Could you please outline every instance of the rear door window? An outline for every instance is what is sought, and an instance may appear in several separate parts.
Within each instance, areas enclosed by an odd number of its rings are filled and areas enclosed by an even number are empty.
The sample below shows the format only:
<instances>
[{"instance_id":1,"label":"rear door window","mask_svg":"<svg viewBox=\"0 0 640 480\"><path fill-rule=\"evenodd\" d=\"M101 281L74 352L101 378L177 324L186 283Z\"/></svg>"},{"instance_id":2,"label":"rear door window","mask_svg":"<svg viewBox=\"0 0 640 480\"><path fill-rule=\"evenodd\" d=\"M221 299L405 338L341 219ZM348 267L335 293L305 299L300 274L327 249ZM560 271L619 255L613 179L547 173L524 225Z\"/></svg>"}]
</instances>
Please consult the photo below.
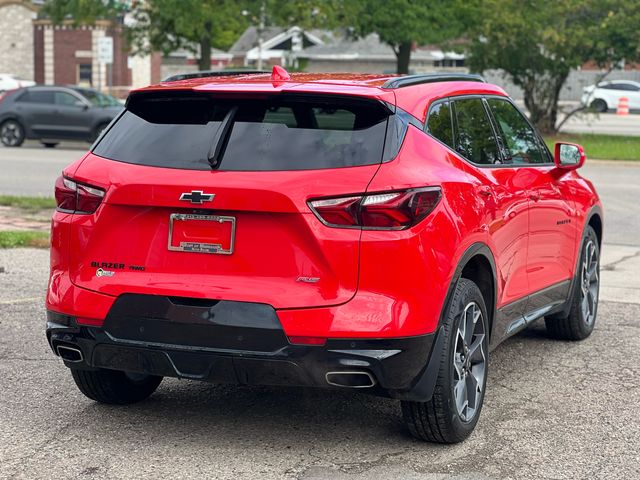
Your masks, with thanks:
<instances>
[{"instance_id":1,"label":"rear door window","mask_svg":"<svg viewBox=\"0 0 640 480\"><path fill-rule=\"evenodd\" d=\"M54 104L54 92L50 90L29 90L20 96L16 101L30 103L50 104Z\"/></svg>"},{"instance_id":2,"label":"rear door window","mask_svg":"<svg viewBox=\"0 0 640 480\"><path fill-rule=\"evenodd\" d=\"M481 98L466 98L454 101L455 136L454 141L456 151L473 163L483 165L487 165L501 163L499 152L494 133Z\"/></svg>"},{"instance_id":3,"label":"rear door window","mask_svg":"<svg viewBox=\"0 0 640 480\"><path fill-rule=\"evenodd\" d=\"M172 96L146 96L132 97L126 111L94 148L94 154L111 159L136 164L165 167L207 170L257 170L261 171L336 168L380 163L382 159L389 112L382 104L345 97L312 98L281 95L281 96L231 100L190 94Z\"/></svg>"}]
</instances>

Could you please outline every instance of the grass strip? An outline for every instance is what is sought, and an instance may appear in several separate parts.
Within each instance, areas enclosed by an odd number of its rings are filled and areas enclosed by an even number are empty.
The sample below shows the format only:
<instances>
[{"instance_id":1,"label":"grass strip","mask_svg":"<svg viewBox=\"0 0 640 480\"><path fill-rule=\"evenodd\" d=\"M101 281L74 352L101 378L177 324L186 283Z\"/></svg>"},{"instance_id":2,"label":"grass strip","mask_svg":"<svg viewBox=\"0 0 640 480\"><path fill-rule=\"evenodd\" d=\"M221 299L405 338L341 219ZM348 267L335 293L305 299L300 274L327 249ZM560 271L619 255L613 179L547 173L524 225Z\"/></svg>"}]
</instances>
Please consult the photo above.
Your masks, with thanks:
<instances>
[{"instance_id":1,"label":"grass strip","mask_svg":"<svg viewBox=\"0 0 640 480\"><path fill-rule=\"evenodd\" d=\"M555 142L563 142L576 143L582 145L586 152L587 158L607 160L623 160L640 161L640 136L625 136L594 134L581 134L561 133L556 136L544 138L552 153Z\"/></svg>"},{"instance_id":2,"label":"grass strip","mask_svg":"<svg viewBox=\"0 0 640 480\"><path fill-rule=\"evenodd\" d=\"M49 233L40 231L0 231L0 248L13 248L24 247L45 248L49 248L50 244Z\"/></svg>"},{"instance_id":3,"label":"grass strip","mask_svg":"<svg viewBox=\"0 0 640 480\"><path fill-rule=\"evenodd\" d=\"M30 213L35 213L41 210L48 209L53 209L57 206L54 198L42 197L29 197L6 195L0 195L0 206L8 206L22 209Z\"/></svg>"}]
</instances>

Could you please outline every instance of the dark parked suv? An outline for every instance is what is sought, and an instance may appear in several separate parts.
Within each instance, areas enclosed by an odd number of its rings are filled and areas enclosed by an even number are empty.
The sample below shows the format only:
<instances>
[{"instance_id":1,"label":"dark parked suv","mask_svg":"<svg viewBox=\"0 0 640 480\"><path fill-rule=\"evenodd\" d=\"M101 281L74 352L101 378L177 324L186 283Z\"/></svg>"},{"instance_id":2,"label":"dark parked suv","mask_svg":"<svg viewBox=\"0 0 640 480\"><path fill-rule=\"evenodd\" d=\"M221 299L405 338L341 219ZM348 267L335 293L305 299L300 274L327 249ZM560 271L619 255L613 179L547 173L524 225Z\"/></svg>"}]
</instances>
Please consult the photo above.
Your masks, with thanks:
<instances>
[{"instance_id":1,"label":"dark parked suv","mask_svg":"<svg viewBox=\"0 0 640 480\"><path fill-rule=\"evenodd\" d=\"M36 86L9 91L0 96L0 141L7 147L18 147L27 139L38 139L47 147L52 147L62 140L93 141L98 135L122 109L122 104L116 99L92 89L75 87L53 86Z\"/></svg>"}]
</instances>

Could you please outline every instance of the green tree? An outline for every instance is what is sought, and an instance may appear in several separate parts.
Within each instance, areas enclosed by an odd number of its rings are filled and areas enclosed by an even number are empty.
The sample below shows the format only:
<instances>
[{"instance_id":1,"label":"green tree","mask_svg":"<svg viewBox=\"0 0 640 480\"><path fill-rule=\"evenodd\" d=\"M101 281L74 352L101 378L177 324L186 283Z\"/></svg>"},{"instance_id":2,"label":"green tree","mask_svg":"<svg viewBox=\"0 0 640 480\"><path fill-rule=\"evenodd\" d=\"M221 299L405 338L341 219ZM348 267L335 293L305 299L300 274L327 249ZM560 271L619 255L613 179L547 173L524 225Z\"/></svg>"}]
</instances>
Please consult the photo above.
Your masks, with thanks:
<instances>
[{"instance_id":1,"label":"green tree","mask_svg":"<svg viewBox=\"0 0 640 480\"><path fill-rule=\"evenodd\" d=\"M210 70L212 48L228 49L248 24L248 20L243 16L242 2L230 0L147 0L136 5L131 12L134 22L127 27L129 39L136 53L147 53L151 51L160 51L166 54L177 49L183 48L199 54L198 65L200 70Z\"/></svg>"},{"instance_id":2,"label":"green tree","mask_svg":"<svg viewBox=\"0 0 640 480\"><path fill-rule=\"evenodd\" d=\"M119 16L124 15L128 8L125 2L114 0L50 0L45 3L42 10L44 14L50 17L53 22L60 23L65 20L71 20L76 24L91 24L100 19L116 20Z\"/></svg>"},{"instance_id":3,"label":"green tree","mask_svg":"<svg viewBox=\"0 0 640 480\"><path fill-rule=\"evenodd\" d=\"M570 73L587 62L594 62L603 69L613 69L623 61L632 62L640 60L640 0L482 0L468 9L465 16L469 21L469 65L475 70L502 69L513 83L523 89L525 105L529 112L531 120L545 133L556 132L559 94Z\"/></svg>"},{"instance_id":4,"label":"green tree","mask_svg":"<svg viewBox=\"0 0 640 480\"><path fill-rule=\"evenodd\" d=\"M355 34L362 36L374 32L379 35L381 40L391 46L396 54L397 62L397 73L408 74L412 49L415 44L441 44L458 37L463 33L463 16L459 15L460 10L464 10L464 2L460 0L346 0L343 6L344 10L344 19L355 27Z\"/></svg>"}]
</instances>

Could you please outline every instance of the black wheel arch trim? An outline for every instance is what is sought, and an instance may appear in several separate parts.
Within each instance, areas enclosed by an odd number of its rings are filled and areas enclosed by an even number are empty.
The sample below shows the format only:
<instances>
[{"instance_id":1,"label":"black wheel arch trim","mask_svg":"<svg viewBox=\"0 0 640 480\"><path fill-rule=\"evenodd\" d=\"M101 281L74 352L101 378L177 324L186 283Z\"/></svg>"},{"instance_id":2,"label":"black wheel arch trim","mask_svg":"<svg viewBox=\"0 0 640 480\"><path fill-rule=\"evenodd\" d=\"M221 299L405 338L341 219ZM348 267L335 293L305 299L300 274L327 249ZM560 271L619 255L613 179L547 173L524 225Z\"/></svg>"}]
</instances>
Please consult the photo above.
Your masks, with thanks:
<instances>
[{"instance_id":1,"label":"black wheel arch trim","mask_svg":"<svg viewBox=\"0 0 640 480\"><path fill-rule=\"evenodd\" d=\"M467 248L460 258L449 285L443 304L433 345L425 366L409 392L397 392L393 397L403 400L424 402L431 399L445 348L444 329L443 325L445 316L455 289L464 269L472 258L481 255L488 261L491 267L494 286L493 291L493 305L491 317L495 317L496 311L497 287L497 277L494 257L489 247L485 243L477 242ZM489 318L489 344L494 324L493 318Z\"/></svg>"}]
</instances>

